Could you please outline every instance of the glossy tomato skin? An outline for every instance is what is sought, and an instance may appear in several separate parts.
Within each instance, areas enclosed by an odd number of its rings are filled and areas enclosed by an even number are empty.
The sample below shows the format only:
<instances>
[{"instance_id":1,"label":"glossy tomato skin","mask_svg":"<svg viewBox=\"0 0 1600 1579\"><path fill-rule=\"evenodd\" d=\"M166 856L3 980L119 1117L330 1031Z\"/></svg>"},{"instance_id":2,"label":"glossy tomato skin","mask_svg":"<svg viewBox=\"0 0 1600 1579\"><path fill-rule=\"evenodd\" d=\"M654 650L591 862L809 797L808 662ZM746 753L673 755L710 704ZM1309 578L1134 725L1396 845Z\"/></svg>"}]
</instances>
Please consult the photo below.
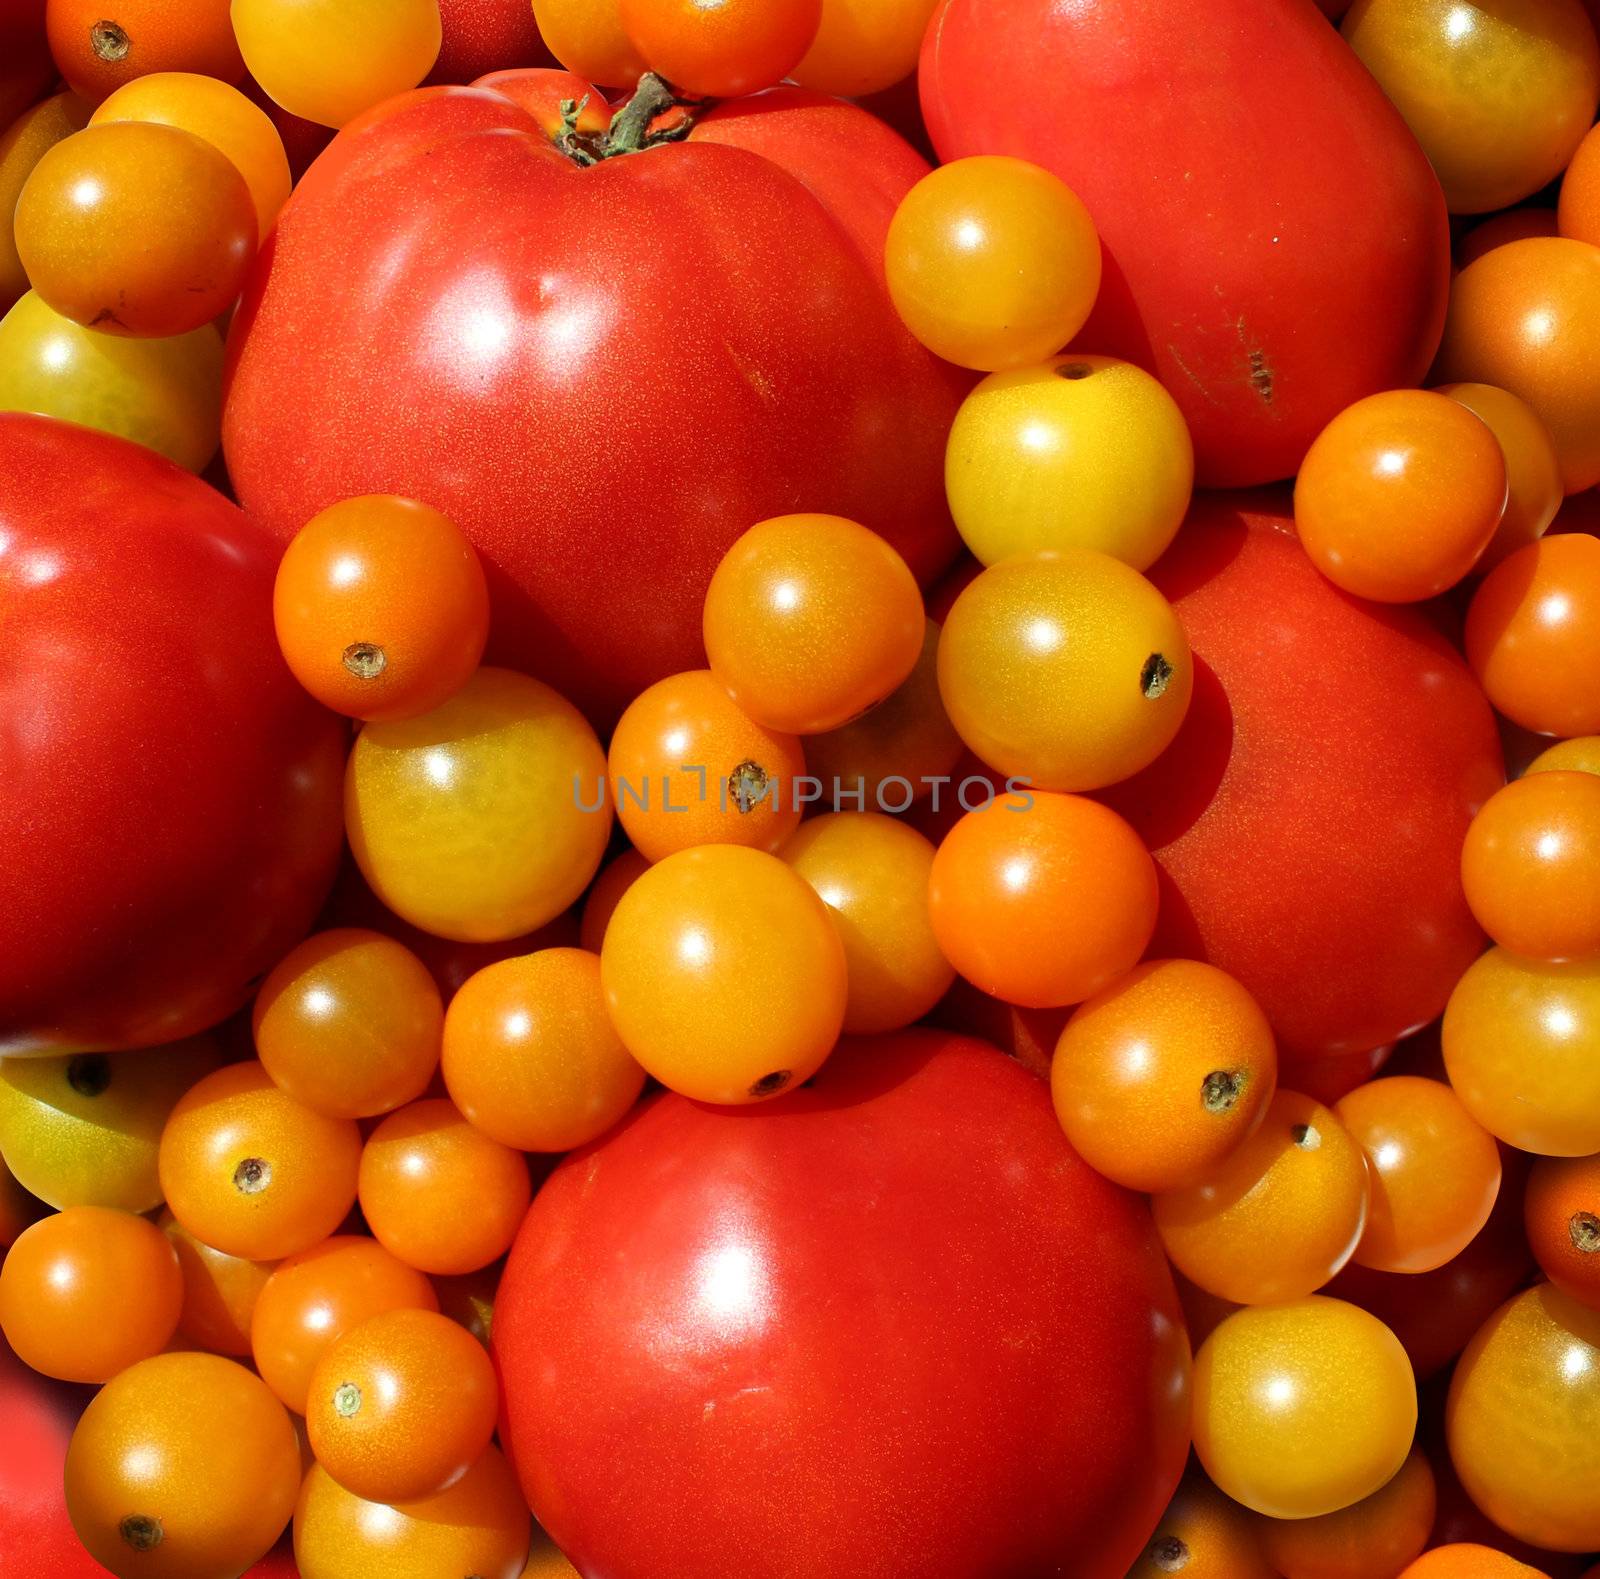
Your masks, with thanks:
<instances>
[{"instance_id":1,"label":"glossy tomato skin","mask_svg":"<svg viewBox=\"0 0 1600 1579\"><path fill-rule=\"evenodd\" d=\"M1146 838L1162 875L1162 910L1152 951L1206 959L1237 977L1259 1001L1277 1032L1285 1086L1295 1087L1294 1062L1382 1047L1433 1019L1484 942L1461 891L1461 843L1474 812L1503 782L1503 765L1491 711L1463 661L1421 610L1369 604L1340 592L1319 575L1294 539L1286 502L1202 497L1176 543L1149 575L1173 603L1195 653L1196 693L1184 726L1163 758L1104 797Z\"/></svg>"},{"instance_id":2,"label":"glossy tomato skin","mask_svg":"<svg viewBox=\"0 0 1600 1579\"><path fill-rule=\"evenodd\" d=\"M1198 480L1205 487L1249 485L1290 476L1321 426L1358 397L1420 382L1439 343L1448 283L1448 222L1439 183L1405 124L1351 51L1307 0L948 0L925 40L920 77L924 115L941 158L1011 154L1049 167L1086 202L1105 247L1105 272L1099 303L1077 341L1084 349L1129 359L1157 374L1181 406L1194 437ZM1049 84L1040 94L1006 91L1018 81Z\"/></svg>"},{"instance_id":3,"label":"glossy tomato skin","mask_svg":"<svg viewBox=\"0 0 1600 1579\"><path fill-rule=\"evenodd\" d=\"M395 491L442 509L471 537L485 560L495 611L490 660L537 675L604 722L654 679L700 665L700 600L721 552L754 521L803 509L843 514L884 533L926 581L954 549L941 481L944 438L964 382L915 344L893 314L881 281L881 249L894 203L927 167L897 136L864 111L793 90L775 106L721 112L694 139L578 169L525 111L488 88L429 88L393 101L344 131L302 182L258 261L231 338L225 441L233 480L246 507L284 536L340 496Z\"/></svg>"},{"instance_id":4,"label":"glossy tomato skin","mask_svg":"<svg viewBox=\"0 0 1600 1579\"><path fill-rule=\"evenodd\" d=\"M744 1579L825 1579L869 1573L884 1579L1121 1579L1178 1481L1188 1442L1188 1347L1171 1282L1143 1204L1090 1171L1063 1141L1042 1083L988 1045L944 1032L915 1031L842 1044L812 1084L749 1115L663 1095L600 1144L562 1163L537 1198L502 1280L492 1337L506 1398L503 1435L538 1516L580 1570L619 1579L686 1579L737 1572Z\"/></svg>"},{"instance_id":5,"label":"glossy tomato skin","mask_svg":"<svg viewBox=\"0 0 1600 1579\"><path fill-rule=\"evenodd\" d=\"M0 415L0 713L7 721L0 748L0 1053L111 1050L171 1041L213 1025L243 1003L256 978L306 932L332 879L341 839L340 792L345 727L301 692L278 654L269 612L278 545L213 490L143 448L47 418Z\"/></svg>"}]
</instances>

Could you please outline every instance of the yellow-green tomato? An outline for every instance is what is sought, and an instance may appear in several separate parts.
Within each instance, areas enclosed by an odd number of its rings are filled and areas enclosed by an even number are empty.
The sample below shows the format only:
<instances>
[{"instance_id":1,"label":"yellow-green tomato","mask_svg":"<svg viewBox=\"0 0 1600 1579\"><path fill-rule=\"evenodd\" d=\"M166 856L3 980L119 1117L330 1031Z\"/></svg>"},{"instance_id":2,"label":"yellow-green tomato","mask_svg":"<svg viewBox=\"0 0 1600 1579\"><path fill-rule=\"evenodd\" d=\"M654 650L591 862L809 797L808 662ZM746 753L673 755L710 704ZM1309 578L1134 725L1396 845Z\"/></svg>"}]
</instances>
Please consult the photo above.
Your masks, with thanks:
<instances>
[{"instance_id":1,"label":"yellow-green tomato","mask_svg":"<svg viewBox=\"0 0 1600 1579\"><path fill-rule=\"evenodd\" d=\"M1187 512L1193 486L1193 447L1181 410L1159 381L1133 364L1103 356L1069 354L1040 365L989 375L971 392L958 412L946 449L946 490L954 520L969 549L986 566L1019 552L1071 548L1097 549L1141 571L1156 560L1170 543Z\"/></svg>"},{"instance_id":2,"label":"yellow-green tomato","mask_svg":"<svg viewBox=\"0 0 1600 1579\"><path fill-rule=\"evenodd\" d=\"M435 935L475 943L508 939L542 926L577 900L599 866L610 834L612 811L604 790L605 758L593 730L577 709L544 683L507 669L483 668L450 700L420 717L365 725L352 750L345 783L346 826L355 859L376 895L401 917Z\"/></svg>"},{"instance_id":3,"label":"yellow-green tomato","mask_svg":"<svg viewBox=\"0 0 1600 1579\"><path fill-rule=\"evenodd\" d=\"M33 292L27 293L0 320L0 410L38 412L122 437L156 451L189 471L201 472L215 453L219 442L223 359L222 338L212 324L172 338L136 338L108 335L84 327L54 312Z\"/></svg>"},{"instance_id":4,"label":"yellow-green tomato","mask_svg":"<svg viewBox=\"0 0 1600 1579\"><path fill-rule=\"evenodd\" d=\"M1313 1296L1287 1304L1248 1307L1225 1318L1201 1347L1194 1365L1194 1446L1214 1484L1237 1502L1269 1517L1295 1519L1321 1516L1354 1504L1384 1486L1400 1468L1411 1449L1417 1418L1415 1378L1404 1348L1386 1325L1357 1306L1326 1297Z\"/></svg>"},{"instance_id":5,"label":"yellow-green tomato","mask_svg":"<svg viewBox=\"0 0 1600 1579\"><path fill-rule=\"evenodd\" d=\"M1184 632L1170 604L1143 575L1109 555L1085 548L1013 556L981 572L958 596L942 630L938 658L939 688L949 719L970 749L992 768L1046 790L1081 791L1100 788L1129 777L1155 759L1173 739L1187 712L1193 684L1192 660Z\"/></svg>"}]
</instances>

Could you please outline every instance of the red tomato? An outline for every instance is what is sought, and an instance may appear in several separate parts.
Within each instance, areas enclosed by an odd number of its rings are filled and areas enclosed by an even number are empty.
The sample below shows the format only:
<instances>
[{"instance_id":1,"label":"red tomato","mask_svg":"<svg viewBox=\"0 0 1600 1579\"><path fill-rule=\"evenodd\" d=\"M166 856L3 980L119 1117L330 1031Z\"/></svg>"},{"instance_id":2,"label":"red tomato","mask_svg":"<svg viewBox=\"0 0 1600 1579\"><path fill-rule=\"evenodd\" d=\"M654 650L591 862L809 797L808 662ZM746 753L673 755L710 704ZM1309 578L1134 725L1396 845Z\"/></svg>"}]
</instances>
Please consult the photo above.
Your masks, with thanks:
<instances>
[{"instance_id":1,"label":"red tomato","mask_svg":"<svg viewBox=\"0 0 1600 1579\"><path fill-rule=\"evenodd\" d=\"M1187 1344L1170 1278L1142 1202L1096 1176L1062 1140L1044 1085L991 1047L948 1033L915 1031L842 1044L812 1084L749 1114L664 1096L646 1105L607 1140L558 1166L533 1206L502 1280L491 1337L504 1384L507 1443L538 1517L580 1570L625 1579L680 1575L895 1574L900 1579L1122 1579L1177 1483L1188 1441Z\"/></svg>"},{"instance_id":2,"label":"red tomato","mask_svg":"<svg viewBox=\"0 0 1600 1579\"><path fill-rule=\"evenodd\" d=\"M1151 578L1174 604L1196 656L1191 710L1173 746L1144 773L1104 795L1144 836L1166 878L1153 954L1204 957L1242 981L1269 1015L1294 1087L1293 1061L1383 1047L1434 1018L1483 941L1462 894L1459 866L1463 837L1476 808L1502 783L1502 764L1491 712L1463 661L1418 610L1367 604L1340 593L1321 577L1291 536L1288 510L1279 502L1204 499Z\"/></svg>"},{"instance_id":3,"label":"red tomato","mask_svg":"<svg viewBox=\"0 0 1600 1579\"><path fill-rule=\"evenodd\" d=\"M550 65L553 61L540 36L529 0L438 0L443 34L438 57L426 80L431 83L469 83L487 72L512 68Z\"/></svg>"},{"instance_id":4,"label":"red tomato","mask_svg":"<svg viewBox=\"0 0 1600 1579\"><path fill-rule=\"evenodd\" d=\"M443 510L475 541L489 575L496 617L489 660L538 675L601 720L659 677L700 665L701 598L722 552L753 521L800 510L840 513L882 532L924 580L938 571L955 546L941 485L945 436L965 380L915 344L892 310L882 284L882 249L893 207L928 166L866 111L795 89L726 106L690 139L579 169L526 111L487 89L427 89L392 101L345 130L304 179L257 265L232 333L226 441L231 476L246 507L285 536L335 498L397 491Z\"/></svg>"},{"instance_id":5,"label":"red tomato","mask_svg":"<svg viewBox=\"0 0 1600 1579\"><path fill-rule=\"evenodd\" d=\"M1450 237L1440 185L1405 124L1350 49L1309 5L1273 0L950 0L926 37L920 75L924 114L942 159L1005 153L1040 163L1064 180L1089 208L1105 248L1105 272L1099 303L1079 339L1085 349L1133 360L1158 375L1179 403L1193 432L1198 480L1205 487L1250 484L1291 476L1315 435L1336 413L1364 395L1419 383L1440 341L1448 283Z\"/></svg>"},{"instance_id":6,"label":"red tomato","mask_svg":"<svg viewBox=\"0 0 1600 1579\"><path fill-rule=\"evenodd\" d=\"M271 589L278 548L214 491L143 448L50 419L0 414L0 718L0 990L0 1050L9 1053L120 1048L172 1041L213 1025L246 1000L257 978L306 932L331 880L341 840L344 727L298 688L278 652L271 622Z\"/></svg>"}]
</instances>

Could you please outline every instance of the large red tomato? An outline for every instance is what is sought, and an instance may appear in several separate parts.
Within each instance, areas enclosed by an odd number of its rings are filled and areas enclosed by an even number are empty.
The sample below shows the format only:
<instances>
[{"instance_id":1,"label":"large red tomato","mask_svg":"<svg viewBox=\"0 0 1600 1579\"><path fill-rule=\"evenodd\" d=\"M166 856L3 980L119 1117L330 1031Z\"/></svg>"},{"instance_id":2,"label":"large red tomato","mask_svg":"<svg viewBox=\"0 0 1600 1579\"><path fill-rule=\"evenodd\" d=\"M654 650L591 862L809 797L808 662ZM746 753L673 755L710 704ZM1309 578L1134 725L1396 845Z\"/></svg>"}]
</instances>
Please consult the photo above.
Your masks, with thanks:
<instances>
[{"instance_id":1,"label":"large red tomato","mask_svg":"<svg viewBox=\"0 0 1600 1579\"><path fill-rule=\"evenodd\" d=\"M810 1085L757 1111L718 1109L665 1094L644 1107L608 1140L563 1162L536 1198L500 1286L492 1338L504 1385L507 1442L537 1515L582 1572L614 1579L1047 1579L1121 1579L1181 1472L1188 1439L1188 1348L1171 1282L1143 1203L1094 1174L1063 1141L1043 1083L989 1046L944 1032L916 1031L842 1046Z\"/></svg>"},{"instance_id":2,"label":"large red tomato","mask_svg":"<svg viewBox=\"0 0 1600 1579\"><path fill-rule=\"evenodd\" d=\"M1459 866L1463 836L1476 809L1504 780L1491 709L1463 662L1422 610L1368 604L1338 591L1317 572L1296 541L1287 507L1268 495L1250 499L1202 498L1152 578L1174 602L1196 657L1195 700L1175 743L1148 770L1105 795L1144 834L1164 879L1162 911L1153 951L1204 957L1236 975L1260 999L1290 1060L1381 1048L1432 1020L1484 942L1461 893Z\"/></svg>"},{"instance_id":3,"label":"large red tomato","mask_svg":"<svg viewBox=\"0 0 1600 1579\"><path fill-rule=\"evenodd\" d=\"M376 490L415 495L455 517L484 553L494 593L493 656L549 680L603 722L654 679L701 663L700 602L712 569L733 537L762 517L802 510L841 512L882 531L926 578L940 568L955 544L941 487L944 439L965 380L917 346L894 315L882 285L882 244L896 201L928 167L902 140L865 111L792 88L723 108L692 137L579 168L524 111L491 89L421 89L345 129L298 187L258 263L232 334L224 445L244 505L283 535L338 497Z\"/></svg>"},{"instance_id":4,"label":"large red tomato","mask_svg":"<svg viewBox=\"0 0 1600 1579\"><path fill-rule=\"evenodd\" d=\"M948 0L925 41L920 77L927 123L941 157L1012 154L1049 167L1083 197L1105 243L1105 276L1098 307L1077 342L1086 350L1128 357L1156 372L1182 407L1194 437L1199 480L1210 487L1253 484L1291 476L1325 422L1360 396L1420 381L1440 341L1449 277L1448 223L1440 185L1409 130L1362 64L1309 0Z\"/></svg>"},{"instance_id":5,"label":"large red tomato","mask_svg":"<svg viewBox=\"0 0 1600 1579\"><path fill-rule=\"evenodd\" d=\"M215 491L147 450L49 418L0 414L0 916L0 1054L117 1048L170 1041L218 1022L245 1000L255 980L307 930L331 881L340 845L344 726L296 686L275 645L270 592L279 546Z\"/></svg>"}]
</instances>

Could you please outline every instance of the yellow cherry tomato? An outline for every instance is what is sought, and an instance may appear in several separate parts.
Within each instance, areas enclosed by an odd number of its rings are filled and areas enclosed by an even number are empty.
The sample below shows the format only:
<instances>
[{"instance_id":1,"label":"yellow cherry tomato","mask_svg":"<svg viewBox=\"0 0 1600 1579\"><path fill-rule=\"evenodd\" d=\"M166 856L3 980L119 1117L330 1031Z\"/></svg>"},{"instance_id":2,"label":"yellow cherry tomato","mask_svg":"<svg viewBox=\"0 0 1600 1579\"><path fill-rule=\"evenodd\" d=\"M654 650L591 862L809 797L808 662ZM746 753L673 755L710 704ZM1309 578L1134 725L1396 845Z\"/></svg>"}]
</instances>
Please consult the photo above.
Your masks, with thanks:
<instances>
[{"instance_id":1,"label":"yellow cherry tomato","mask_svg":"<svg viewBox=\"0 0 1600 1579\"><path fill-rule=\"evenodd\" d=\"M28 278L15 247L13 218L18 197L32 169L48 150L86 125L89 117L89 106L73 92L63 90L26 111L0 136L0 311L8 308L28 290Z\"/></svg>"},{"instance_id":2,"label":"yellow cherry tomato","mask_svg":"<svg viewBox=\"0 0 1600 1579\"><path fill-rule=\"evenodd\" d=\"M142 444L192 472L204 471L219 446L224 343L212 324L173 338L134 338L108 335L86 328L55 312L30 291L0 321L0 410L32 411L93 428Z\"/></svg>"},{"instance_id":3,"label":"yellow cherry tomato","mask_svg":"<svg viewBox=\"0 0 1600 1579\"><path fill-rule=\"evenodd\" d=\"M1165 551L1185 517L1193 487L1193 449L1186 423L1176 403L1158 381L1133 364L1102 356L1069 354L1040 365L989 375L967 396L950 431L945 464L946 492L956 525L971 552L987 566L1018 552L1078 548L1096 549L1143 571Z\"/></svg>"},{"instance_id":4,"label":"yellow cherry tomato","mask_svg":"<svg viewBox=\"0 0 1600 1579\"><path fill-rule=\"evenodd\" d=\"M1497 1525L1531 1544L1556 1551L1586 1552L1600 1544L1600 1314L1547 1283L1516 1295L1487 1322L1464 1351L1453 1375L1445 1423L1452 1461L1470 1497Z\"/></svg>"},{"instance_id":5,"label":"yellow cherry tomato","mask_svg":"<svg viewBox=\"0 0 1600 1579\"><path fill-rule=\"evenodd\" d=\"M442 37L439 0L232 0L231 13L237 42L251 75L272 100L293 114L325 126L340 127L380 101L419 84L437 60Z\"/></svg>"},{"instance_id":6,"label":"yellow cherry tomato","mask_svg":"<svg viewBox=\"0 0 1600 1579\"><path fill-rule=\"evenodd\" d=\"M460 941L485 942L513 938L545 924L579 898L600 864L609 837L612 806L604 793L605 759L593 730L573 706L538 680L507 670L483 667L453 698L419 717L366 725L352 750L345 786L346 823L353 853L372 890L390 909L423 930Z\"/></svg>"},{"instance_id":7,"label":"yellow cherry tomato","mask_svg":"<svg viewBox=\"0 0 1600 1579\"><path fill-rule=\"evenodd\" d=\"M791 75L798 84L828 94L856 98L888 89L913 74L931 16L938 7L938 0L823 0L821 22L813 43Z\"/></svg>"},{"instance_id":8,"label":"yellow cherry tomato","mask_svg":"<svg viewBox=\"0 0 1600 1579\"><path fill-rule=\"evenodd\" d=\"M951 721L968 746L992 768L1045 789L1076 791L1097 789L1127 778L1154 760L1173 739L1187 712L1193 684L1193 666L1187 641L1171 605L1141 574L1104 553L1077 549L1017 556L985 570L958 596L942 629L938 661L939 688Z\"/></svg>"},{"instance_id":9,"label":"yellow cherry tomato","mask_svg":"<svg viewBox=\"0 0 1600 1579\"><path fill-rule=\"evenodd\" d=\"M1579 771L1600 774L1600 736L1582 736L1560 742L1544 751L1529 764L1524 774L1551 771Z\"/></svg>"},{"instance_id":10,"label":"yellow cherry tomato","mask_svg":"<svg viewBox=\"0 0 1600 1579\"><path fill-rule=\"evenodd\" d=\"M1202 1345L1194 1366L1194 1446L1203 1466L1220 1489L1235 1500L1269 1517L1301 1519L1333 1513L1375 1493L1398 1472L1411 1449L1417 1418L1415 1379L1404 1348L1385 1324L1354 1305L1319 1295L1293 1302L1243 1309L1226 1318Z\"/></svg>"},{"instance_id":11,"label":"yellow cherry tomato","mask_svg":"<svg viewBox=\"0 0 1600 1579\"><path fill-rule=\"evenodd\" d=\"M905 195L890 225L886 245L887 283L896 310L916 338L944 359L985 373L1044 361L1068 343L1088 319L1101 283L1101 249L1094 223L1079 198L1052 173L1020 159L980 155L935 168Z\"/></svg>"},{"instance_id":12,"label":"yellow cherry tomato","mask_svg":"<svg viewBox=\"0 0 1600 1579\"><path fill-rule=\"evenodd\" d=\"M163 1201L157 1163L160 1137L171 1110L191 1085L218 1066L221 1056L209 1038L198 1037L168 1046L113 1055L95 1054L0 1060L0 1150L12 1174L24 1188L56 1209L89 1204L143 1214Z\"/></svg>"},{"instance_id":13,"label":"yellow cherry tomato","mask_svg":"<svg viewBox=\"0 0 1600 1579\"><path fill-rule=\"evenodd\" d=\"M804 822L779 851L781 858L811 885L829 909L845 950L848 983L844 1030L852 1034L880 1033L904 1028L930 1011L948 989L956 974L939 947L929 916L928 887L935 851L930 841L905 823L879 813L847 811L823 815Z\"/></svg>"},{"instance_id":14,"label":"yellow cherry tomato","mask_svg":"<svg viewBox=\"0 0 1600 1579\"><path fill-rule=\"evenodd\" d=\"M1509 5L1460 0L1356 0L1342 22L1343 35L1404 116L1440 178L1450 210L1461 215L1504 209L1537 191L1562 172L1593 120L1600 95L1600 46L1581 0L1519 0Z\"/></svg>"},{"instance_id":15,"label":"yellow cherry tomato","mask_svg":"<svg viewBox=\"0 0 1600 1579\"><path fill-rule=\"evenodd\" d=\"M775 856L741 846L707 845L669 855L632 883L615 910L601 950L601 973L612 1020L629 1052L664 1086L697 1100L733 1104L765 1100L805 1081L825 1062L842 1028L847 1000L847 957L827 908L806 881Z\"/></svg>"}]
</instances>

